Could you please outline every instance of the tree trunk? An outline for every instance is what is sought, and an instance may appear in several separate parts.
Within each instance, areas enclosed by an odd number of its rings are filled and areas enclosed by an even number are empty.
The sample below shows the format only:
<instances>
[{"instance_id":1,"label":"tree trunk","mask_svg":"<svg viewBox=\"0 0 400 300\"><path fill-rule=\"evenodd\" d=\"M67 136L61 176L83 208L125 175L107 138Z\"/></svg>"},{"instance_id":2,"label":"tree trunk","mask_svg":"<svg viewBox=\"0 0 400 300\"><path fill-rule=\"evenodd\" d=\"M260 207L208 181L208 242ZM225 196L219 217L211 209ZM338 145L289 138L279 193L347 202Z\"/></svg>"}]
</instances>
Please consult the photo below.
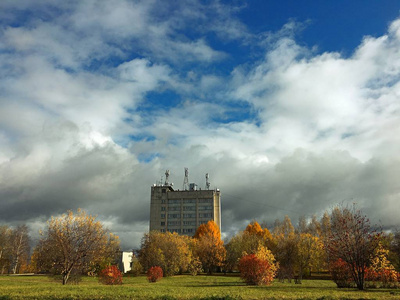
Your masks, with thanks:
<instances>
[{"instance_id":1,"label":"tree trunk","mask_svg":"<svg viewBox=\"0 0 400 300\"><path fill-rule=\"evenodd\" d=\"M71 271L68 271L62 274L62 284L65 285L66 285L70 276Z\"/></svg>"}]
</instances>

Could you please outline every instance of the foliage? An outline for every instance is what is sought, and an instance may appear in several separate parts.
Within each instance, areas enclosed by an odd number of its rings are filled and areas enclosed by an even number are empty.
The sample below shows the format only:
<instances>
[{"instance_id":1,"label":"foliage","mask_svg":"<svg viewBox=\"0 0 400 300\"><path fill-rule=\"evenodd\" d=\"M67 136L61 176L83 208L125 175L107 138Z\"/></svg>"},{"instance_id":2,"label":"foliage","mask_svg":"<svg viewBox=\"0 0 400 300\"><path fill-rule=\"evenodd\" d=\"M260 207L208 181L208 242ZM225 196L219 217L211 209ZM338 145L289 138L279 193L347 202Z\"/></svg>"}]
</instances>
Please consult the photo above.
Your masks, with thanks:
<instances>
[{"instance_id":1,"label":"foliage","mask_svg":"<svg viewBox=\"0 0 400 300\"><path fill-rule=\"evenodd\" d=\"M176 233L172 233L168 232L164 233L154 231L144 235L139 253L139 260L144 269L147 270L156 265L162 268L165 276L171 276L187 270L192 258L192 253L189 247L188 236L181 236Z\"/></svg>"},{"instance_id":2,"label":"foliage","mask_svg":"<svg viewBox=\"0 0 400 300\"><path fill-rule=\"evenodd\" d=\"M149 282L156 282L160 280L163 276L163 271L161 267L157 266L152 266L147 272L147 278Z\"/></svg>"},{"instance_id":3,"label":"foliage","mask_svg":"<svg viewBox=\"0 0 400 300\"><path fill-rule=\"evenodd\" d=\"M47 226L47 230L34 251L34 260L36 264L36 269L43 272L51 272L62 275L62 283L66 284L73 270L88 271L107 262L112 261L118 254L119 242L116 236L110 235L100 222L95 220L95 217L88 215L84 210L78 210L76 215L71 211L59 217L52 217Z\"/></svg>"},{"instance_id":4,"label":"foliage","mask_svg":"<svg viewBox=\"0 0 400 300\"><path fill-rule=\"evenodd\" d=\"M308 233L300 233L297 237L297 250L296 265L299 271L298 272L299 276L298 279L300 284L301 282L303 273L307 269L311 271L311 268L320 269L324 263L325 255L322 242L319 238Z\"/></svg>"},{"instance_id":5,"label":"foliage","mask_svg":"<svg viewBox=\"0 0 400 300\"><path fill-rule=\"evenodd\" d=\"M369 219L353 206L352 208L342 207L337 207L333 210L331 220L331 233L328 237L324 239L325 247L328 257L332 261L336 261L341 258L346 263L349 268L350 274L358 289L363 290L365 286L365 271L370 263L373 254L378 245L378 239L381 234L375 231L370 224Z\"/></svg>"},{"instance_id":6,"label":"foliage","mask_svg":"<svg viewBox=\"0 0 400 300\"><path fill-rule=\"evenodd\" d=\"M273 235L276 242L275 257L279 264L278 278L282 281L286 278L290 282L295 275L295 270L296 260L298 248L297 249L298 240L297 240L294 228L289 217L285 215L283 222L276 222L274 229Z\"/></svg>"},{"instance_id":7,"label":"foliage","mask_svg":"<svg viewBox=\"0 0 400 300\"><path fill-rule=\"evenodd\" d=\"M195 234L194 237L196 241L195 246L195 255L198 257L202 264L203 269L210 274L218 267L222 267L226 257L226 250L221 239L221 235L217 224L213 221L210 221L205 224L200 225Z\"/></svg>"},{"instance_id":8,"label":"foliage","mask_svg":"<svg viewBox=\"0 0 400 300\"><path fill-rule=\"evenodd\" d=\"M193 257L193 258L189 264L188 269L189 273L193 276L195 276L199 273L203 271L201 262L198 257Z\"/></svg>"},{"instance_id":9,"label":"foliage","mask_svg":"<svg viewBox=\"0 0 400 300\"><path fill-rule=\"evenodd\" d=\"M378 281L382 287L393 287L397 286L398 279L398 275L394 267L390 262L388 258L389 250L383 248L383 246L380 242L371 259L371 264L369 268L367 268L366 272L365 277L367 281L373 282L373 286L377 287Z\"/></svg>"},{"instance_id":10,"label":"foliage","mask_svg":"<svg viewBox=\"0 0 400 300\"><path fill-rule=\"evenodd\" d=\"M122 284L122 273L118 268L117 266L113 265L112 266L108 266L99 272L99 282L100 282L107 285L118 285Z\"/></svg>"},{"instance_id":11,"label":"foliage","mask_svg":"<svg viewBox=\"0 0 400 300\"><path fill-rule=\"evenodd\" d=\"M133 275L134 276L139 276L144 271L143 267L139 261L138 259L133 259L132 263L132 267L130 271L128 273Z\"/></svg>"},{"instance_id":12,"label":"foliage","mask_svg":"<svg viewBox=\"0 0 400 300\"><path fill-rule=\"evenodd\" d=\"M335 261L331 261L330 266L330 271L332 278L332 279L336 284L338 288L343 288L352 287L353 285L353 279L351 275L351 271L347 263L343 260L339 258L339 259Z\"/></svg>"},{"instance_id":13,"label":"foliage","mask_svg":"<svg viewBox=\"0 0 400 300\"><path fill-rule=\"evenodd\" d=\"M26 271L28 267L28 263L30 248L30 240L28 232L28 229L26 225L20 225L14 228L9 227L4 225L5 226L0 226L0 274L9 273L9 272L13 274L22 273Z\"/></svg>"},{"instance_id":14,"label":"foliage","mask_svg":"<svg viewBox=\"0 0 400 300\"><path fill-rule=\"evenodd\" d=\"M275 259L271 251L265 246L259 245L257 250L255 254L248 254L244 253L244 256L240 259L239 264L239 269L241 278L248 284L253 285L266 285L271 283L276 274L278 267L275 263Z\"/></svg>"}]
</instances>

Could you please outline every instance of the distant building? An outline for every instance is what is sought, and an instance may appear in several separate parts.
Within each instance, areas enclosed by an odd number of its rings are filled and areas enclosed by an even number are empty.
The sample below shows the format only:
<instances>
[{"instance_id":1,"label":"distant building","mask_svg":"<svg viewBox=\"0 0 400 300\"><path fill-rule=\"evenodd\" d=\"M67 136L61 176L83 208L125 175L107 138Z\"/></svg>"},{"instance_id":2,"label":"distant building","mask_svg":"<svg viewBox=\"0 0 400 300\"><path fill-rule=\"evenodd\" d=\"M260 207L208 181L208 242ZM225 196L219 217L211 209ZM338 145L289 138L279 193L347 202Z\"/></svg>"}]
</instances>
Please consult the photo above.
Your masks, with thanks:
<instances>
[{"instance_id":1,"label":"distant building","mask_svg":"<svg viewBox=\"0 0 400 300\"><path fill-rule=\"evenodd\" d=\"M198 189L197 185L193 183L188 184L188 176L187 169L185 169L184 190L174 190L171 184L168 183L169 170L166 173L166 181L162 184L156 184L151 187L150 222L150 231L155 230L163 232L174 232L185 235L194 235L198 226L212 220L221 228L221 201L220 203L221 194L219 189L209 190L208 173L206 176L206 190Z\"/></svg>"},{"instance_id":2,"label":"distant building","mask_svg":"<svg viewBox=\"0 0 400 300\"><path fill-rule=\"evenodd\" d=\"M133 255L133 251L128 252L126 251L121 251L120 256L119 264L119 268L121 271L121 272L125 273L131 270L132 268Z\"/></svg>"}]
</instances>

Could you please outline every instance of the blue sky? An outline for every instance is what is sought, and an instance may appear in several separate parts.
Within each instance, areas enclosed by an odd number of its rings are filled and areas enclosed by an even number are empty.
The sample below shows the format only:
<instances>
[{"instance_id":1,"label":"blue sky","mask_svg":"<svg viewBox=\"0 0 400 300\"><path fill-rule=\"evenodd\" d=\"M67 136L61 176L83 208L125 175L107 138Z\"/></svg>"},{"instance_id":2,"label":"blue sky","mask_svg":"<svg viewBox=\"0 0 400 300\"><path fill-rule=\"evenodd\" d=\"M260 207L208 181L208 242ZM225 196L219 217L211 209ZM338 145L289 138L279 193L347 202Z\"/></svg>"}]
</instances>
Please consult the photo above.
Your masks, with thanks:
<instances>
[{"instance_id":1,"label":"blue sky","mask_svg":"<svg viewBox=\"0 0 400 300\"><path fill-rule=\"evenodd\" d=\"M400 77L400 4L396 1L156 1L29 1L18 0L0 2L0 223L15 224L26 222L35 233L50 216L81 207L96 215L120 236L124 247L137 246L143 233L148 229L150 187L168 168L177 189L182 184L184 166L189 168L190 180L204 187L205 173L209 173L212 186L220 188L223 196L222 230L225 237L239 230L252 220L273 224L274 220L288 214L296 224L299 215L319 215L336 204L357 202L373 220L388 228L398 227L400 191L399 177Z\"/></svg>"}]
</instances>

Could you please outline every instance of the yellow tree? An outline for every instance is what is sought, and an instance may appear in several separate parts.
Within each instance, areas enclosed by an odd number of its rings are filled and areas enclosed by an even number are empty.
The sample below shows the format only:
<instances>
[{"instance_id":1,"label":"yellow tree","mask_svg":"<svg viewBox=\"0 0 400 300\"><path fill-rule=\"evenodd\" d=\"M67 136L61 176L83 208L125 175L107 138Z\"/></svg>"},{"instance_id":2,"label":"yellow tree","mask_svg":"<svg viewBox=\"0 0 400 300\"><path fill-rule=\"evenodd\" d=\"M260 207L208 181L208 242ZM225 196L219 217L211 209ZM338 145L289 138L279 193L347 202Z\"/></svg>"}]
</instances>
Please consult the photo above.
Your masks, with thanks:
<instances>
[{"instance_id":1,"label":"yellow tree","mask_svg":"<svg viewBox=\"0 0 400 300\"><path fill-rule=\"evenodd\" d=\"M207 270L209 274L212 274L213 270L217 268L222 266L225 260L226 256L226 250L221 239L220 231L218 225L214 221L210 221L205 224L200 225L196 231L194 238L197 240L196 245L196 253L200 260L202 264L204 270Z\"/></svg>"},{"instance_id":2,"label":"yellow tree","mask_svg":"<svg viewBox=\"0 0 400 300\"><path fill-rule=\"evenodd\" d=\"M176 233L169 233L171 232L162 233L157 231L153 231L149 233L146 233L142 239L142 243L139 255L139 261L146 271L147 270L154 266L158 266L162 268L165 276L169 276L177 274L177 273L186 271L189 267L193 256L189 246L189 238L185 236L181 236Z\"/></svg>"},{"instance_id":3,"label":"yellow tree","mask_svg":"<svg viewBox=\"0 0 400 300\"><path fill-rule=\"evenodd\" d=\"M324 256L323 243L319 238L308 233L302 233L298 235L297 248L297 258L296 260L299 271L299 283L301 283L302 277L305 270L307 269L311 270L311 268L319 268L324 260Z\"/></svg>"},{"instance_id":4,"label":"yellow tree","mask_svg":"<svg viewBox=\"0 0 400 300\"><path fill-rule=\"evenodd\" d=\"M113 244L113 248L117 249L118 240L114 236L110 236L107 229L104 228L101 222L97 221L95 217L87 214L85 211L78 209L76 215L71 211L59 217L53 217L48 222L46 231L36 250L35 259L41 262L42 266L48 268L50 265L54 271L62 275L62 283L66 284L73 270L81 270L90 268L93 264L100 263L105 260L108 256L118 254L109 252L110 243ZM39 260L38 256L42 257Z\"/></svg>"}]
</instances>

